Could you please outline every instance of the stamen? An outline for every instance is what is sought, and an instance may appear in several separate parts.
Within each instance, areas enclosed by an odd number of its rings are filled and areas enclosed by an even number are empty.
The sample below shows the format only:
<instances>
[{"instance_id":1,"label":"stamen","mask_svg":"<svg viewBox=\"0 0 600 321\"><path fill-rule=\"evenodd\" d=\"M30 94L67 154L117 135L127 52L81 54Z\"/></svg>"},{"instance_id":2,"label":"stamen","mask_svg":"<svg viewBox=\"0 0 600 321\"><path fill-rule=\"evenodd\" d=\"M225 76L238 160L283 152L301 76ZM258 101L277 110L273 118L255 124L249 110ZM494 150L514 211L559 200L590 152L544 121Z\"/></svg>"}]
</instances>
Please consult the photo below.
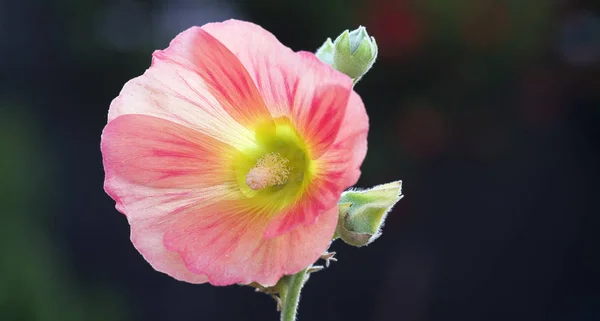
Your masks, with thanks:
<instances>
[{"instance_id":1,"label":"stamen","mask_svg":"<svg viewBox=\"0 0 600 321\"><path fill-rule=\"evenodd\" d=\"M290 161L283 157L278 153L271 152L266 154L258 160L255 166L250 170L246 176L246 182L249 187L254 190L257 190L272 186L285 184L287 181L290 173L290 169L287 165Z\"/></svg>"}]
</instances>

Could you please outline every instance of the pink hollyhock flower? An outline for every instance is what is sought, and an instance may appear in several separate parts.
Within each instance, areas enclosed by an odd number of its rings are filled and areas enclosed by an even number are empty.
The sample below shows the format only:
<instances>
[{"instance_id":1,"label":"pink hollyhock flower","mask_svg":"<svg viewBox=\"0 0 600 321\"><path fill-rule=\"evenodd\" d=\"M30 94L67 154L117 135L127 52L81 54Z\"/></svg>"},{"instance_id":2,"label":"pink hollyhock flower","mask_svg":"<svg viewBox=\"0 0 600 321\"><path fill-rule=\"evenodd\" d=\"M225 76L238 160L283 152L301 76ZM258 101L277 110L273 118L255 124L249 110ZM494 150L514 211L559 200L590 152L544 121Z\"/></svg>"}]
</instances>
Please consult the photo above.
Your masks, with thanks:
<instances>
[{"instance_id":1,"label":"pink hollyhock flower","mask_svg":"<svg viewBox=\"0 0 600 321\"><path fill-rule=\"evenodd\" d=\"M101 147L106 175L105 190L116 202L116 208L127 216L131 229L131 239L135 247L154 268L177 279L193 283L209 282L214 285L257 282L265 286L273 285L284 275L294 274L314 263L330 244L338 216L337 203L342 191L357 182L367 146L368 119L361 99L353 90L350 78L318 60L313 53L292 51L259 26L246 22L230 20L188 29L176 37L168 48L154 52L151 66L143 75L128 82L110 107L107 124L102 135Z\"/></svg>"}]
</instances>

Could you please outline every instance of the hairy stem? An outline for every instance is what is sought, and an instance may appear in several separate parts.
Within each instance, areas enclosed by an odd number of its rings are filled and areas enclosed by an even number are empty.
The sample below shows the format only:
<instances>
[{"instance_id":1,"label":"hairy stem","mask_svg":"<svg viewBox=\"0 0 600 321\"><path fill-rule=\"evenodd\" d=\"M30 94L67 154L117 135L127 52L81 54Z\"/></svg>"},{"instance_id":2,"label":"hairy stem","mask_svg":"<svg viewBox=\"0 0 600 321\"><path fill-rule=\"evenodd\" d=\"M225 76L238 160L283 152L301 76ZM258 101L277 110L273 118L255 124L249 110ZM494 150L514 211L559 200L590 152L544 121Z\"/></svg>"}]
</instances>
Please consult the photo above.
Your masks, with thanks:
<instances>
[{"instance_id":1,"label":"hairy stem","mask_svg":"<svg viewBox=\"0 0 600 321\"><path fill-rule=\"evenodd\" d=\"M281 321L295 321L300 295L301 290L305 282L305 279L308 269L305 269L295 274L290 276L289 275L289 279L285 287L286 287L284 294L282 298L283 302L282 301Z\"/></svg>"}]
</instances>

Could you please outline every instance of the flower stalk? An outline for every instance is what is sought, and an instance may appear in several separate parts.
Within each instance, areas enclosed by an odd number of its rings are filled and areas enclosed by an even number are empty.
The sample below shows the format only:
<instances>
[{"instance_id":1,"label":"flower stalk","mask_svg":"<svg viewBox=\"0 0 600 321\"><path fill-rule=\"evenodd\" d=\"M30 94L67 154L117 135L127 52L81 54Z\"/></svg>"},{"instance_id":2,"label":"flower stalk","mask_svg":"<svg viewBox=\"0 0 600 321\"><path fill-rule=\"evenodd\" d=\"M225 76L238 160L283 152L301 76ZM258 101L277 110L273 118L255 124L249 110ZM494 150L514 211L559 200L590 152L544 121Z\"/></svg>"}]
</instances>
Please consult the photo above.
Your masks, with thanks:
<instances>
[{"instance_id":1,"label":"flower stalk","mask_svg":"<svg viewBox=\"0 0 600 321\"><path fill-rule=\"evenodd\" d=\"M287 276L282 285L280 291L282 292L280 293L282 301L281 321L294 321L296 317L300 297L300 293L303 287L306 280L307 272L308 268L290 276Z\"/></svg>"}]
</instances>

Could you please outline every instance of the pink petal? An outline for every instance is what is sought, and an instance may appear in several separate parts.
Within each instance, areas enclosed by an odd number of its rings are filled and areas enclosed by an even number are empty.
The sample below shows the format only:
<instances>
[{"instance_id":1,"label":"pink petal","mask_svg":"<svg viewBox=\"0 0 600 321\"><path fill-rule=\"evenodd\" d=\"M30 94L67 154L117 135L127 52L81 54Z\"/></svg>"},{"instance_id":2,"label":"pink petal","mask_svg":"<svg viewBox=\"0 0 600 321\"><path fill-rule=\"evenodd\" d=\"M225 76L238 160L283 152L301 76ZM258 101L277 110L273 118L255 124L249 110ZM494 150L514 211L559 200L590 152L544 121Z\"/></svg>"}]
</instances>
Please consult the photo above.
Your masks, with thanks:
<instances>
[{"instance_id":1,"label":"pink petal","mask_svg":"<svg viewBox=\"0 0 600 321\"><path fill-rule=\"evenodd\" d=\"M106 177L105 182L105 190L117 203L117 209L126 215L131 227L131 238L134 245L149 263L157 270L168 274L177 279L193 283L204 283L208 277L188 271L179 254L165 249L162 242L163 222L187 208L201 202L213 202L240 197L235 179L225 167L224 155L230 147L214 139L181 125L155 117L143 115L123 115L110 122L103 132L101 146Z\"/></svg>"},{"instance_id":2,"label":"pink petal","mask_svg":"<svg viewBox=\"0 0 600 321\"><path fill-rule=\"evenodd\" d=\"M155 270L165 273L176 279L191 283L204 283L209 280L205 275L193 273L186 266L178 253L169 251L163 246L164 223L165 219L171 217L202 200L202 195L206 195L208 191L200 193L187 189L159 189L136 185L118 176L114 176L109 180L105 180L105 189L110 196L117 201L117 209L126 215L131 227L131 240L134 246Z\"/></svg>"},{"instance_id":3,"label":"pink petal","mask_svg":"<svg viewBox=\"0 0 600 321\"><path fill-rule=\"evenodd\" d=\"M162 51L156 51L154 55L155 61L159 60L177 64L198 74L204 81L212 95L220 102L223 109L237 121L243 125L248 126L256 125L257 122L270 120L271 116L262 99L251 77L235 55L216 39L204 30L198 27L193 27L178 35L170 44L168 48Z\"/></svg>"},{"instance_id":4,"label":"pink petal","mask_svg":"<svg viewBox=\"0 0 600 321\"><path fill-rule=\"evenodd\" d=\"M114 176L120 176L134 183L157 188L181 188L217 185L227 181L235 181L234 174L226 162L228 153L233 153L233 148L217 140L186 127L163 119L144 115L123 115L108 123L103 132L101 147L108 181Z\"/></svg>"},{"instance_id":5,"label":"pink petal","mask_svg":"<svg viewBox=\"0 0 600 321\"><path fill-rule=\"evenodd\" d=\"M274 117L288 116L294 123L297 129L309 142L312 158L319 158L333 142L340 128L352 87L352 82L350 78L318 60L312 53L304 52L295 53L283 45L269 32L254 24L235 20L204 25L202 28L215 37L237 56L254 80L267 106Z\"/></svg>"},{"instance_id":6,"label":"pink petal","mask_svg":"<svg viewBox=\"0 0 600 321\"><path fill-rule=\"evenodd\" d=\"M309 225L314 224L319 216L333 208L337 208L337 203L345 187L339 184L334 178L327 180L316 176L311 182L309 189L293 204L276 215L269 223L265 232L264 237L268 239L274 238L289 232L302 225Z\"/></svg>"},{"instance_id":7,"label":"pink petal","mask_svg":"<svg viewBox=\"0 0 600 321\"><path fill-rule=\"evenodd\" d=\"M152 66L141 76L127 82L119 95L111 104L108 117L109 121L126 114L145 114L169 120L197 130L209 136L236 147L248 146L255 143L253 126L266 121L272 121L271 116L252 80L244 68L233 54L219 42L200 28L192 28L177 36L166 50L155 52Z\"/></svg>"},{"instance_id":8,"label":"pink petal","mask_svg":"<svg viewBox=\"0 0 600 321\"><path fill-rule=\"evenodd\" d=\"M275 238L264 241L255 256L254 262L264 262L259 271L261 283L269 285L274 284L278 281L273 275L278 275L280 270L283 275L290 275L298 272L312 264L326 251L330 244L337 224L338 214L337 206L321 214L315 224L307 225L299 227L288 233ZM270 253L278 253L273 258L269 258Z\"/></svg>"},{"instance_id":9,"label":"pink petal","mask_svg":"<svg viewBox=\"0 0 600 321\"><path fill-rule=\"evenodd\" d=\"M179 254L166 250L163 244L163 231L160 227L160 220L136 220L131 222L131 240L135 247L151 265L156 270L165 273L178 280L196 284L208 282L208 278L204 275L194 273L188 270Z\"/></svg>"},{"instance_id":10,"label":"pink petal","mask_svg":"<svg viewBox=\"0 0 600 321\"><path fill-rule=\"evenodd\" d=\"M263 236L270 214L266 209L249 208L246 201L226 201L190 209L176 218L166 230L164 240L166 248L180 254L189 270L207 276L212 285L225 285L256 282L266 286L275 284L281 276L295 273L314 263L326 249L331 241L337 220L337 209L326 212L319 219L319 223L298 228L287 234L266 241Z\"/></svg>"},{"instance_id":11,"label":"pink petal","mask_svg":"<svg viewBox=\"0 0 600 321\"><path fill-rule=\"evenodd\" d=\"M142 75L127 82L118 97L114 99L110 106L108 118L109 122L122 115L135 114L148 115L168 120L196 130L204 134L236 147L254 143L254 133L232 118L221 106L220 102L212 95L203 79L196 73L177 64L155 61L151 67Z\"/></svg>"},{"instance_id":12,"label":"pink petal","mask_svg":"<svg viewBox=\"0 0 600 321\"><path fill-rule=\"evenodd\" d=\"M311 157L315 159L320 157L334 142L342 124L352 87L352 81L346 76L339 73L320 61L312 53L300 52L296 54L303 59L302 66L303 73L299 73L299 78L296 84L296 93L292 110L292 118L298 131L304 133L304 137L311 149Z\"/></svg>"},{"instance_id":13,"label":"pink petal","mask_svg":"<svg viewBox=\"0 0 600 321\"><path fill-rule=\"evenodd\" d=\"M347 109L340 131L337 136L335 142L322 157L318 161L323 171L320 177L330 181L336 180L338 184L348 187L353 186L358 180L361 173L360 168L365 158L367 151L367 140L369 125L369 120L363 103L359 95L353 92L350 97L349 103Z\"/></svg>"}]
</instances>

